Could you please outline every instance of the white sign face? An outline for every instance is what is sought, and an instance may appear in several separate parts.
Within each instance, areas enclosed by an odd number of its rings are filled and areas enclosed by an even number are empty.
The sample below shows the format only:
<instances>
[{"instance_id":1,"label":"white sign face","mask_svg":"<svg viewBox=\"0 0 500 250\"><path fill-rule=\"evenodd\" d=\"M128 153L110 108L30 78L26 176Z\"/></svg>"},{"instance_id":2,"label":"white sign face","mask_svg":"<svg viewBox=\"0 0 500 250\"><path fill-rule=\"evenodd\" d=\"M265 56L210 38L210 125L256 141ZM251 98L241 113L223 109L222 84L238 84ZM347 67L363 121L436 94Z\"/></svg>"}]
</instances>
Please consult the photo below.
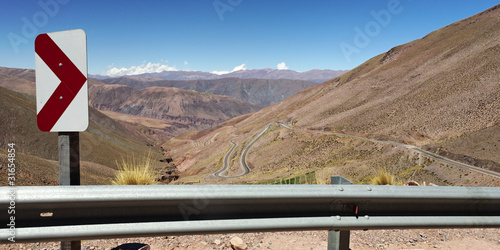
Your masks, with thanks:
<instances>
[{"instance_id":1,"label":"white sign face","mask_svg":"<svg viewBox=\"0 0 500 250\"><path fill-rule=\"evenodd\" d=\"M85 131L89 125L88 96L87 65L87 53L86 34L82 29L72 30L42 34L38 35L35 41L36 90L37 124L41 131L50 132L72 132Z\"/></svg>"}]
</instances>

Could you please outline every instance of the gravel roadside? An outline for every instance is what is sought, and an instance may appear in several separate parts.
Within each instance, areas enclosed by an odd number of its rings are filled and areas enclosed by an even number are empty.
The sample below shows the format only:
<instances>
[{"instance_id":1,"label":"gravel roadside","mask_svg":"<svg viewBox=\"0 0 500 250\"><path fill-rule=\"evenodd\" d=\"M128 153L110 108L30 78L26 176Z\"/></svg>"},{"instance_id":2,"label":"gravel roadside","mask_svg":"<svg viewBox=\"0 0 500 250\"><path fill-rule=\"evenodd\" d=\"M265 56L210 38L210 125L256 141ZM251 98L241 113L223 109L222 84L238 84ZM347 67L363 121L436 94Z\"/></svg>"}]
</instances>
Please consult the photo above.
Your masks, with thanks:
<instances>
[{"instance_id":1,"label":"gravel roadside","mask_svg":"<svg viewBox=\"0 0 500 250\"><path fill-rule=\"evenodd\" d=\"M91 240L82 241L82 249L88 250L105 249L111 249L126 243L142 243L150 245L151 249L170 249L174 250L195 249L231 249L230 239L235 236L240 237L249 249L327 249L327 231L301 231L298 232L256 233L173 236L158 237ZM500 228L493 229L429 229L393 230L351 231L350 249L370 250L375 249L387 249L391 250L402 249L470 249L495 250L500 249ZM59 242L41 242L37 243L0 245L0 249L59 249Z\"/></svg>"}]
</instances>

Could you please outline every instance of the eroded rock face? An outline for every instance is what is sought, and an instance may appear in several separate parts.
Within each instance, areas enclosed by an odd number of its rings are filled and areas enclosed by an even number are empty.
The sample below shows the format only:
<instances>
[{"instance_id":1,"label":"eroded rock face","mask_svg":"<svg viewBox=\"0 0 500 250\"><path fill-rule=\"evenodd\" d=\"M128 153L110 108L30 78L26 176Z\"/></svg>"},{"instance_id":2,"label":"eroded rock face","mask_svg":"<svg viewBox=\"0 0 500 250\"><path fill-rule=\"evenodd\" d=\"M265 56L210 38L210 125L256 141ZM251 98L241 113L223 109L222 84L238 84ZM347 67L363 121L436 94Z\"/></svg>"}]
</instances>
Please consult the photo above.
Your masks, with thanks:
<instances>
[{"instance_id":1,"label":"eroded rock face","mask_svg":"<svg viewBox=\"0 0 500 250\"><path fill-rule=\"evenodd\" d=\"M89 104L97 109L111 111L129 115L153 118L163 120L170 120L185 123L198 123L211 125L240 115L257 111L259 107L230 97L197 92L190 90L183 90L174 88L160 87L150 87L142 90L138 90L122 85L111 85L95 84L90 86L89 91Z\"/></svg>"},{"instance_id":2,"label":"eroded rock face","mask_svg":"<svg viewBox=\"0 0 500 250\"><path fill-rule=\"evenodd\" d=\"M176 166L172 164L169 164L161 170L158 178L156 179L160 182L167 184L178 179L179 179L180 176Z\"/></svg>"}]
</instances>

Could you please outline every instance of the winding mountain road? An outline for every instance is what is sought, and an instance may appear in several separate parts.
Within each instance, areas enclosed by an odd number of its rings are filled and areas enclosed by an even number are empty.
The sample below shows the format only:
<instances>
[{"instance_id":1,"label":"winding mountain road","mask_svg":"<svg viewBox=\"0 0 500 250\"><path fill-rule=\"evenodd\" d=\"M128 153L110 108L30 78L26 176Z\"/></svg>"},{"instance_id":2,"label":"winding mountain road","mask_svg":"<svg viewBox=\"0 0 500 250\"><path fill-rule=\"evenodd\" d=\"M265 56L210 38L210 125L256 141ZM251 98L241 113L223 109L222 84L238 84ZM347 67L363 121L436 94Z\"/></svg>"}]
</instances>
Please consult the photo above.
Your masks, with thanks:
<instances>
[{"instance_id":1,"label":"winding mountain road","mask_svg":"<svg viewBox=\"0 0 500 250\"><path fill-rule=\"evenodd\" d=\"M233 178L240 177L249 173L250 172L250 168L248 166L246 162L246 157L252 145L259 139L260 139L269 128L272 124L273 123L271 123L266 126L266 128L262 131L246 146L241 155L240 160L240 165L243 169L243 173L233 176L226 176L220 175L224 172L228 170L229 164L228 165L229 158L232 153L236 147L238 145L232 140L229 142L233 144L231 148L228 152L224 157L223 162L223 168L218 171L214 173L214 176L224 178Z\"/></svg>"},{"instance_id":2,"label":"winding mountain road","mask_svg":"<svg viewBox=\"0 0 500 250\"><path fill-rule=\"evenodd\" d=\"M495 177L500 178L500 173L484 169L463 163L441 156L435 154L412 145L405 144L396 142L373 139L339 133L332 132L314 131L302 129L298 129L290 127L285 124L277 122L278 125L286 129L304 132L338 136L339 137L343 137L357 139L371 142L396 146L406 148L443 162L463 168L485 174ZM232 145L231 149L225 154L223 161L223 168L214 173L214 176L224 178L233 178L240 177L249 173L250 169L247 164L246 158L250 149L256 141L262 137L272 124L270 123L246 146L241 155L240 160L240 165L243 170L243 173L233 176L225 176L221 175L229 169L229 158L237 146L237 144L233 140L229 140Z\"/></svg>"},{"instance_id":3,"label":"winding mountain road","mask_svg":"<svg viewBox=\"0 0 500 250\"><path fill-rule=\"evenodd\" d=\"M292 130L303 131L301 132L317 133L329 135L334 135L340 137L344 137L357 139L376 143L387 144L395 146L403 147L417 152L446 163L450 164L470 170L478 172L489 175L495 177L500 178L500 173L495 172L470 165L455 161L448 158L431 153L415 146L389 141L378 140L374 139L366 138L345 134L339 133L318 131L314 131L299 129L292 128L282 123L276 123L284 128Z\"/></svg>"},{"instance_id":4,"label":"winding mountain road","mask_svg":"<svg viewBox=\"0 0 500 250\"><path fill-rule=\"evenodd\" d=\"M219 133L216 133L216 134L208 138L204 141L203 146L206 147L208 142L211 141L209 142L213 142L213 141L215 138Z\"/></svg>"},{"instance_id":5,"label":"winding mountain road","mask_svg":"<svg viewBox=\"0 0 500 250\"><path fill-rule=\"evenodd\" d=\"M260 139L269 128L272 124L273 123L271 123L267 125L266 128L257 135L252 142L250 142L244 150L241 156L240 160L240 164L246 172L242 175L247 174L251 171L250 170L246 162L246 157L252 145L259 139Z\"/></svg>"},{"instance_id":6,"label":"winding mountain road","mask_svg":"<svg viewBox=\"0 0 500 250\"><path fill-rule=\"evenodd\" d=\"M233 178L231 177L220 175L224 172L228 170L228 164L229 158L232 153L236 147L238 145L232 140L230 140L230 142L232 145L231 149L227 152L223 160L223 168L218 171L214 173L214 176L224 178Z\"/></svg>"}]
</instances>

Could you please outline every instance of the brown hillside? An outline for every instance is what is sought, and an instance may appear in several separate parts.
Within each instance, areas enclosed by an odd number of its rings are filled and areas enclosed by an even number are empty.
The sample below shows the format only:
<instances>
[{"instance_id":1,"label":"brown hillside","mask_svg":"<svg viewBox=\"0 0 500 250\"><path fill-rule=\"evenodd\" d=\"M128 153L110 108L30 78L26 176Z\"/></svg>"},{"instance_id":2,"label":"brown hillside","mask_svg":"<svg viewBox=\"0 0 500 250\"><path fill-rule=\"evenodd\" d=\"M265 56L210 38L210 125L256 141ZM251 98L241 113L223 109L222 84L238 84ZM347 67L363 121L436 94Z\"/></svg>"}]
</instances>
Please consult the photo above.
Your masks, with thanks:
<instances>
[{"instance_id":1,"label":"brown hillside","mask_svg":"<svg viewBox=\"0 0 500 250\"><path fill-rule=\"evenodd\" d=\"M419 144L454 136L492 126L500 122L500 86L499 82L500 68L500 8L493 8L485 12L458 22L433 32L421 39L396 47L385 53L375 57L350 72L314 88L308 89L268 110L264 116L275 116L279 114L297 122L296 126L349 132L371 137L382 137Z\"/></svg>"},{"instance_id":2,"label":"brown hillside","mask_svg":"<svg viewBox=\"0 0 500 250\"><path fill-rule=\"evenodd\" d=\"M178 147L180 141L170 141L164 145L173 149L171 153L189 172L184 175L185 182L243 182L303 175L308 172L345 175L358 183L363 183L380 170L385 169L405 180L409 178L446 185L492 185L491 178L480 174L464 172L460 169L424 157L396 146L381 145L356 139L339 138L331 135L309 133L313 131L332 131L372 138L394 141L420 146L450 140L448 144L443 144L451 158L485 167L481 163L493 161L493 165L499 163L496 153L474 153L477 146L485 147L485 152L498 152L498 142L495 136L490 136L500 124L500 7L496 6L484 12L434 31L423 38L394 48L369 60L351 71L315 87L310 88L278 103L252 114L232 126L223 127L208 134L207 139L217 133L218 147L190 147L186 144ZM238 179L218 179L209 175L222 167L222 159L231 146L229 139L238 144L230 158L230 172L237 173L242 149L270 122L287 122L298 130L290 130L274 125L254 144L247 158L251 173ZM469 144L457 148L453 138ZM479 144L476 140L486 140Z\"/></svg>"},{"instance_id":3,"label":"brown hillside","mask_svg":"<svg viewBox=\"0 0 500 250\"><path fill-rule=\"evenodd\" d=\"M21 78L7 74L1 73L3 68L0 67L0 86L20 93L24 93L34 97L35 95L35 83L31 81Z\"/></svg>"},{"instance_id":4,"label":"brown hillside","mask_svg":"<svg viewBox=\"0 0 500 250\"><path fill-rule=\"evenodd\" d=\"M0 74L3 74L12 76L26 80L30 82L35 82L35 70L31 69L8 68L5 67L0 67Z\"/></svg>"},{"instance_id":5,"label":"brown hillside","mask_svg":"<svg viewBox=\"0 0 500 250\"><path fill-rule=\"evenodd\" d=\"M57 165L58 150L57 141L57 133L40 132L36 124L36 109L33 97L22 94L0 87L0 105L2 109L0 116L0 147L0 161L3 167L6 162L6 149L8 143L15 143L17 167L19 166L16 172L19 178L18 185L52 185L57 184ZM138 135L131 134L124 126L92 108L90 108L90 123L88 129L80 134L80 155L82 163L82 183L89 184L109 184L108 182L113 175L113 170L117 168L116 161L126 156L137 155L137 156L146 155L150 150L155 158L161 157L159 150L146 146L146 139ZM0 185L5 185L7 180L6 176L7 172L3 172Z\"/></svg>"},{"instance_id":6,"label":"brown hillside","mask_svg":"<svg viewBox=\"0 0 500 250\"><path fill-rule=\"evenodd\" d=\"M258 107L229 97L196 92L194 91L163 87L152 87L141 90L137 90L123 85L111 85L92 83L89 89L89 104L94 107L100 110L141 117L145 117L163 121L165 125L163 128L153 128L143 123L130 121L129 123L136 124L142 124L159 133L168 133L168 138L190 130L196 130L207 129L233 117L253 112L259 109ZM124 117L115 117L122 120Z\"/></svg>"}]
</instances>

